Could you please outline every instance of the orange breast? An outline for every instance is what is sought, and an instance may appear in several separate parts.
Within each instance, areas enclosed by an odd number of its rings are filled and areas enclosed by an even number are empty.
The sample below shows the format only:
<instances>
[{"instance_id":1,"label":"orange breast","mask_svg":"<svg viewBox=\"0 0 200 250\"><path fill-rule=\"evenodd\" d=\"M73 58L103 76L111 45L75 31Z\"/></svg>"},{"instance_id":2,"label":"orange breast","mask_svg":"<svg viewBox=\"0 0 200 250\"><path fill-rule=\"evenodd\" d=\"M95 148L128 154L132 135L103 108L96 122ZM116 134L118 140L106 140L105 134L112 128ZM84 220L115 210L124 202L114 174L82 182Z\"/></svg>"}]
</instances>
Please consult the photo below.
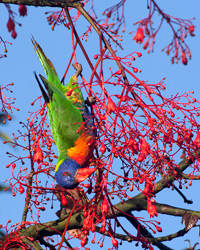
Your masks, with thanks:
<instances>
[{"instance_id":1,"label":"orange breast","mask_svg":"<svg viewBox=\"0 0 200 250\"><path fill-rule=\"evenodd\" d=\"M89 159L91 159L93 155L94 145L95 145L95 141L94 137L86 133L82 133L80 137L75 141L75 146L69 149L68 149L67 153L69 157L77 162L77 163L83 167L87 167L87 166L89 163Z\"/></svg>"}]
</instances>

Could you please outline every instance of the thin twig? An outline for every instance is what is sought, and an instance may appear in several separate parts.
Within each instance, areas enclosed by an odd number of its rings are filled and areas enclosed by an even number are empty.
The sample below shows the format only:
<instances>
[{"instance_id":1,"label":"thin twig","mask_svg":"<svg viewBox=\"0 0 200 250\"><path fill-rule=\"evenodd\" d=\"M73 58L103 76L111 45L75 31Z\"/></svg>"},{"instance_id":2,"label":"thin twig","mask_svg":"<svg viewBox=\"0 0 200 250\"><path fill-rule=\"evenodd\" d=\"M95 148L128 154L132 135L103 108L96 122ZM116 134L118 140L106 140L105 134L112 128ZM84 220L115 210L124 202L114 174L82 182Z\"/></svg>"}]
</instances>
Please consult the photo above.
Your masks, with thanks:
<instances>
[{"instance_id":1,"label":"thin twig","mask_svg":"<svg viewBox=\"0 0 200 250\"><path fill-rule=\"evenodd\" d=\"M28 138L29 150L31 166L31 170L29 174L28 181L28 186L26 192L25 204L22 216L22 223L26 221L29 208L30 201L31 197L32 189L32 181L34 173L34 166L32 153L31 146L30 136L30 132L28 129Z\"/></svg>"},{"instance_id":2,"label":"thin twig","mask_svg":"<svg viewBox=\"0 0 200 250\"><path fill-rule=\"evenodd\" d=\"M192 200L188 200L184 194L174 185L173 188L174 186L174 188L180 195L184 200L185 203L189 204L193 204L193 201Z\"/></svg>"}]
</instances>

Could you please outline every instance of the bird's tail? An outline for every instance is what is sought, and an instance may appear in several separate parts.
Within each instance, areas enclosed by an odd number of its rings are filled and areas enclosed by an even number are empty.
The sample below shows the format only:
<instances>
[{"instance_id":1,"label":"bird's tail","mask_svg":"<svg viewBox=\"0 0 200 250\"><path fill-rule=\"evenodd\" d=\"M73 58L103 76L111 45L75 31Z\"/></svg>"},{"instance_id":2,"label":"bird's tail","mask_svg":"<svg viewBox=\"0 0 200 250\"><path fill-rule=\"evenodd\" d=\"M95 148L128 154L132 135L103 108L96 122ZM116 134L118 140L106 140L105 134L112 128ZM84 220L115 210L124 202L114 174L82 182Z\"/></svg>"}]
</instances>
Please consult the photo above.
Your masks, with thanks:
<instances>
[{"instance_id":1,"label":"bird's tail","mask_svg":"<svg viewBox=\"0 0 200 250\"><path fill-rule=\"evenodd\" d=\"M60 81L57 73L52 62L47 58L44 52L40 46L35 40L32 36L32 38L31 40L37 55L42 65L48 80L49 81L55 85L55 86L59 88L59 89L63 87L63 86Z\"/></svg>"},{"instance_id":2,"label":"bird's tail","mask_svg":"<svg viewBox=\"0 0 200 250\"><path fill-rule=\"evenodd\" d=\"M46 93L40 82L36 73L35 71L34 73L35 77L38 83L40 89L44 98L46 104L50 103L49 102L49 97ZM46 85L45 88L47 88Z\"/></svg>"}]
</instances>

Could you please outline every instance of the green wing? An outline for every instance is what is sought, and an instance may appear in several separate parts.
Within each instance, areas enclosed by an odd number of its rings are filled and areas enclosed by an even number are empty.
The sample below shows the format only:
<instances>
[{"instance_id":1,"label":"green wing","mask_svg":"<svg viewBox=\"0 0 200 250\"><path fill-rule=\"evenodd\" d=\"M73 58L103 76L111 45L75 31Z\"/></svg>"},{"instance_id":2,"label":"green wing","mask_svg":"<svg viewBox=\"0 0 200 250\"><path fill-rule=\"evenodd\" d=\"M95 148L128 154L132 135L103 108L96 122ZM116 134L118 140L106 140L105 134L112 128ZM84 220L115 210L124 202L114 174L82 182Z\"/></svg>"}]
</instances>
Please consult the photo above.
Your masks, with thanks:
<instances>
[{"instance_id":1,"label":"green wing","mask_svg":"<svg viewBox=\"0 0 200 250\"><path fill-rule=\"evenodd\" d=\"M67 157L67 149L73 147L76 140L80 135L81 131L80 133L75 132L81 127L83 120L87 120L90 116L88 110L85 105L84 99L78 84L77 83L77 74L81 72L80 67L77 71L74 76L71 77L69 83L65 86L62 85L53 64L46 56L39 44L32 37L32 42L35 50L40 61L43 67L48 80L41 76L40 76L48 93L48 96L39 82L39 84L46 103L47 103L49 117L52 133L54 139L59 152L59 159L63 159ZM92 121L85 123L88 128L92 126Z\"/></svg>"},{"instance_id":2,"label":"green wing","mask_svg":"<svg viewBox=\"0 0 200 250\"><path fill-rule=\"evenodd\" d=\"M59 153L59 160L67 158L67 149L73 147L75 142L77 138L79 138L82 131L77 132L82 124L83 120L82 116L80 112L66 97L57 87L40 75L40 77L48 93L48 96L39 82L36 76L36 78L41 89L46 103L47 104L49 119L53 137Z\"/></svg>"}]
</instances>

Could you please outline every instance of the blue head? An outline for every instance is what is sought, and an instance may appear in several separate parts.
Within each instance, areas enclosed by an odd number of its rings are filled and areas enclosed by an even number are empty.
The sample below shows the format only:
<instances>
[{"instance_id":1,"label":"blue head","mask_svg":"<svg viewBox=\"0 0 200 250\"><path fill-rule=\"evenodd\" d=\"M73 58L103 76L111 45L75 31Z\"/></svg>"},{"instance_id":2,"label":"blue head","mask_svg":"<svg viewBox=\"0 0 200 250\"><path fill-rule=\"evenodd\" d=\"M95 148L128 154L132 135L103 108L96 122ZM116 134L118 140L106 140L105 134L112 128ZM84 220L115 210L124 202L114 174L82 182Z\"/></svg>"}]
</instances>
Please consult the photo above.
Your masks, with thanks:
<instances>
[{"instance_id":1,"label":"blue head","mask_svg":"<svg viewBox=\"0 0 200 250\"><path fill-rule=\"evenodd\" d=\"M72 189L76 187L79 183L83 181L96 171L96 168L83 168L75 161L71 159L65 159L59 166L55 173L55 178L57 183L61 186L67 189Z\"/></svg>"},{"instance_id":2,"label":"blue head","mask_svg":"<svg viewBox=\"0 0 200 250\"><path fill-rule=\"evenodd\" d=\"M78 184L79 182L76 178L77 172L80 167L81 169L81 166L75 161L71 159L67 159L62 162L64 163L61 163L58 169L55 174L55 178L57 183L61 186L67 189L71 189L75 188Z\"/></svg>"}]
</instances>

